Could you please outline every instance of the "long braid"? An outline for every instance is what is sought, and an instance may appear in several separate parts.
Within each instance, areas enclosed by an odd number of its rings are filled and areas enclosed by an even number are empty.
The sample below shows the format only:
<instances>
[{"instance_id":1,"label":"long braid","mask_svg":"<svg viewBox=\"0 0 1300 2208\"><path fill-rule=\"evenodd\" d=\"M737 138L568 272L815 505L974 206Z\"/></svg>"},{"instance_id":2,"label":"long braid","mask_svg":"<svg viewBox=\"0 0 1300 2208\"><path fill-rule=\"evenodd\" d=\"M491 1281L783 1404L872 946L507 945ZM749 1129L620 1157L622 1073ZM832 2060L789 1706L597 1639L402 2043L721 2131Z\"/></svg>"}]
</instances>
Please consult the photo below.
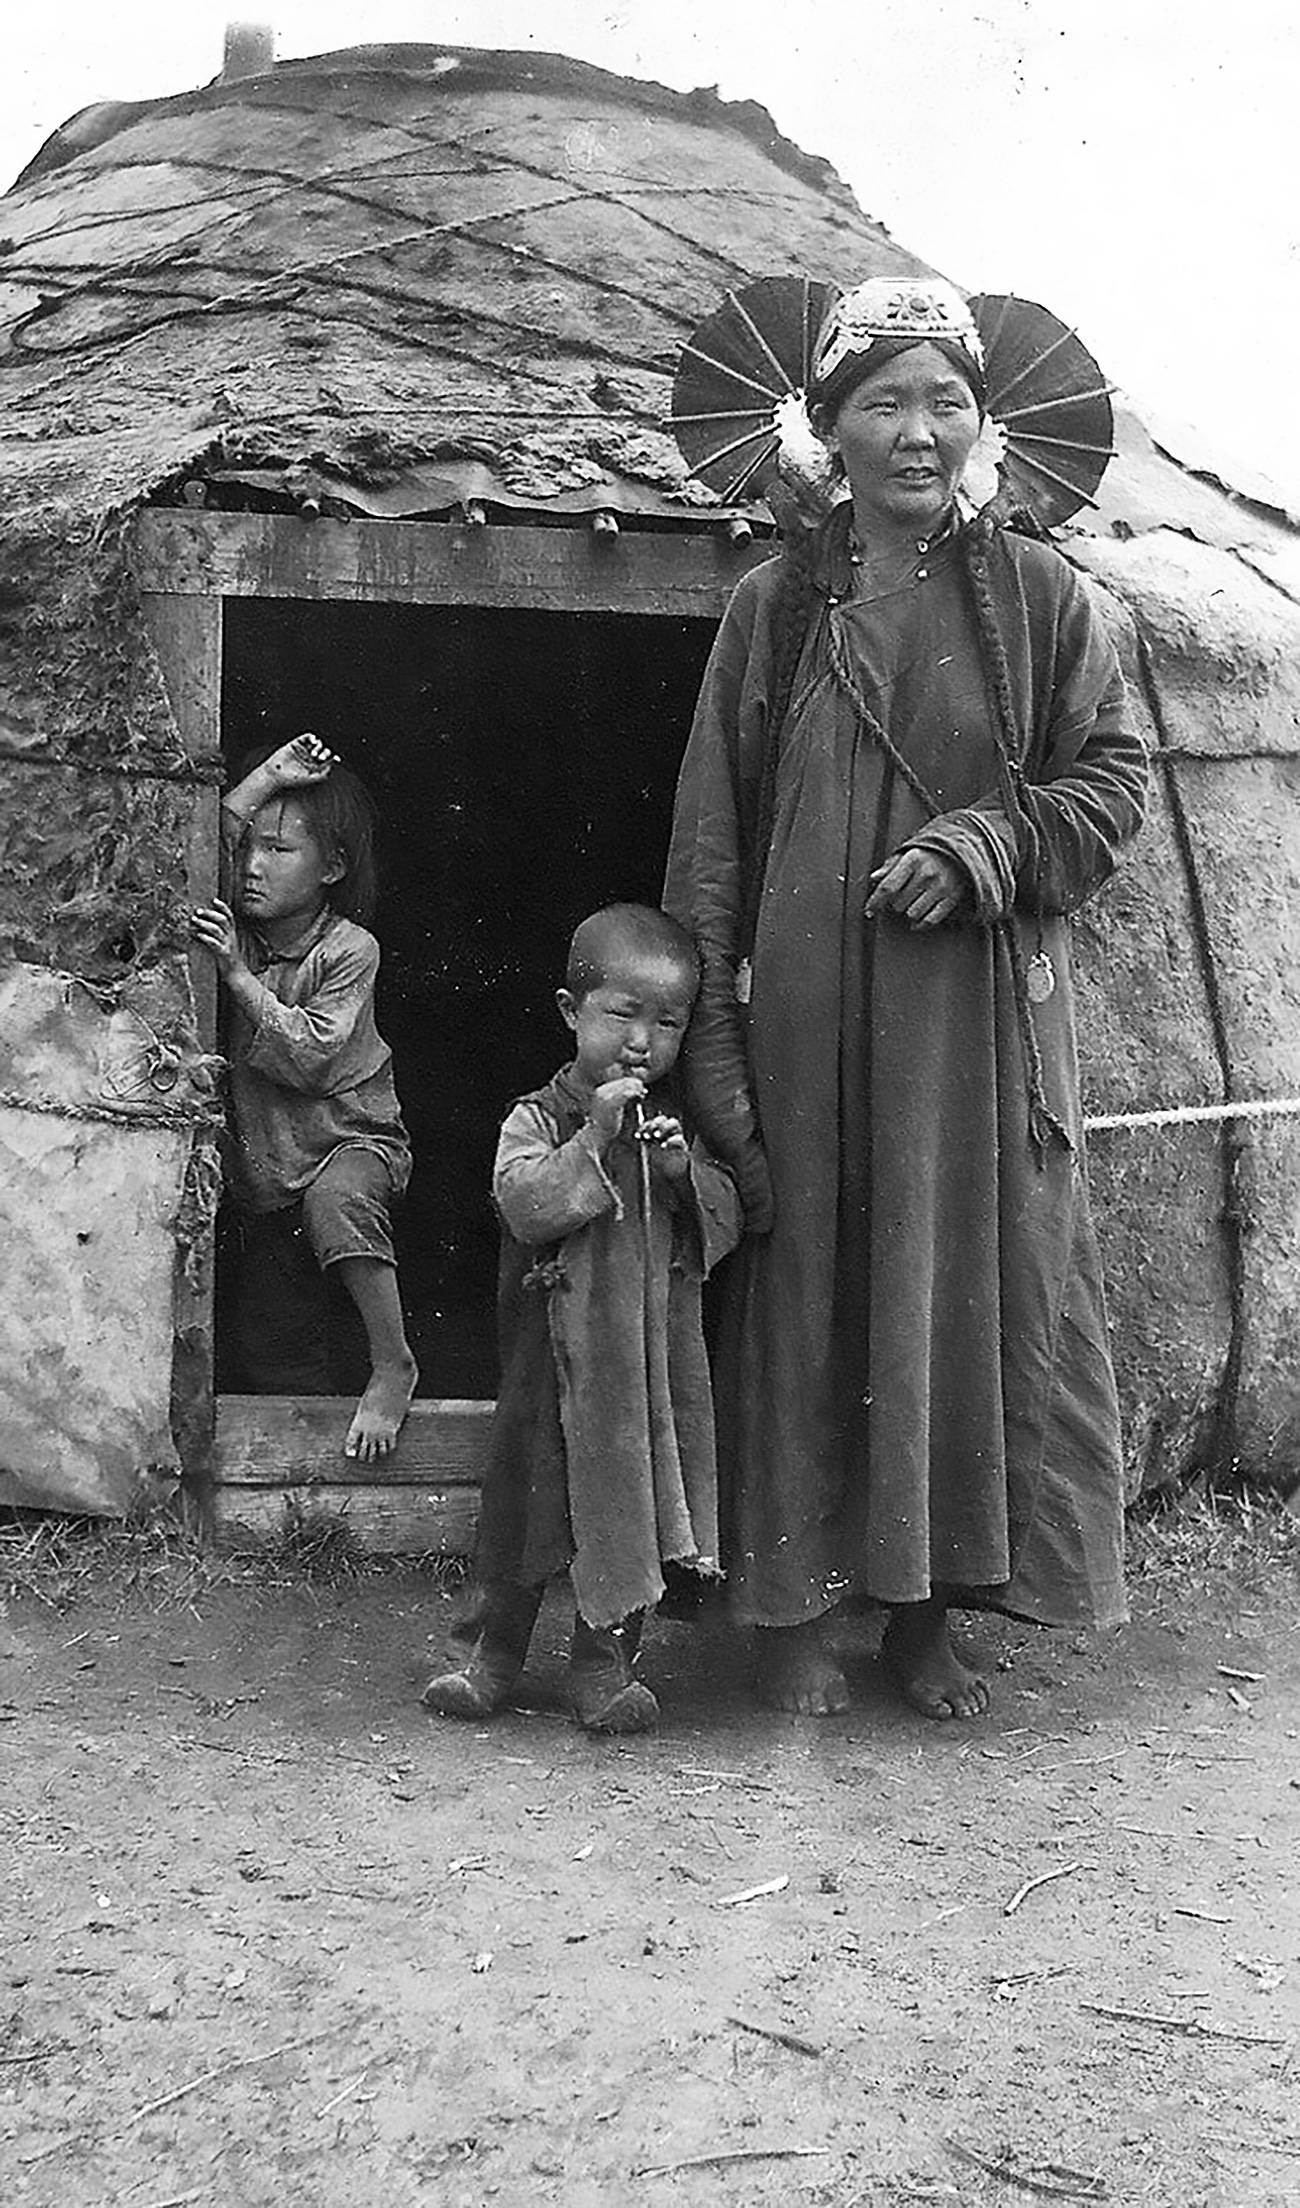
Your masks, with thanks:
<instances>
[{"instance_id":1,"label":"long braid","mask_svg":"<svg viewBox=\"0 0 1300 2208\"><path fill-rule=\"evenodd\" d=\"M745 880L739 947L742 960L752 954L767 862L774 826L776 790L782 736L816 594L814 588L816 533L794 524L783 547L772 679L764 727L764 747L753 838Z\"/></svg>"},{"instance_id":2,"label":"long braid","mask_svg":"<svg viewBox=\"0 0 1300 2208\"><path fill-rule=\"evenodd\" d=\"M1018 726L1005 643L999 625L988 576L987 555L992 526L978 518L961 531L959 541L976 614L986 682L993 708L992 732L999 757L999 777L1010 819L1036 847L1033 825L1026 814L1023 801L1025 741Z\"/></svg>"},{"instance_id":3,"label":"long braid","mask_svg":"<svg viewBox=\"0 0 1300 2208\"><path fill-rule=\"evenodd\" d=\"M992 525L977 519L962 531L960 541L976 614L985 674L992 695L994 739L999 755L999 778L1010 821L1034 882L1035 911L1041 928L1041 850L1037 828L1025 805L1024 761L1027 743L1018 726L1008 659L988 577L987 557ZM1046 1101L1041 1054L1031 1012L1025 958L1013 913L1000 922L1008 952L1029 1094L1030 1132L1041 1164L1051 1134L1073 1150L1068 1131Z\"/></svg>"}]
</instances>

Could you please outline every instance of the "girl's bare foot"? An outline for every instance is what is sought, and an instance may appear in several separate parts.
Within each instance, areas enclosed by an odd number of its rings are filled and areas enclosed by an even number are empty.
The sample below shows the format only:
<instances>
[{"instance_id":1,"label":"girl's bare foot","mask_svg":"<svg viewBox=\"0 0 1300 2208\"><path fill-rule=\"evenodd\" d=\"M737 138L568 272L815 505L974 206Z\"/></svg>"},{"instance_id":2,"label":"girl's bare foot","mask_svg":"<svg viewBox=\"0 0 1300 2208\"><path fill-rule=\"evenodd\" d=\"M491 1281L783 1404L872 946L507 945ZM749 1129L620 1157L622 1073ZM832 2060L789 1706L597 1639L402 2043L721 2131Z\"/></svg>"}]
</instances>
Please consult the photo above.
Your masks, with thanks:
<instances>
[{"instance_id":1,"label":"girl's bare foot","mask_svg":"<svg viewBox=\"0 0 1300 2208\"><path fill-rule=\"evenodd\" d=\"M757 1634L758 1660L758 1689L761 1699L771 1708L803 1715L822 1716L840 1713L849 1707L847 1682L827 1643L827 1619L820 1617L797 1626L760 1628Z\"/></svg>"},{"instance_id":2,"label":"girl's bare foot","mask_svg":"<svg viewBox=\"0 0 1300 2208\"><path fill-rule=\"evenodd\" d=\"M937 1721L983 1715L991 1703L988 1681L961 1662L952 1646L948 1628L946 1607L939 1597L929 1601L895 1606L881 1642L880 1661L912 1708L922 1715Z\"/></svg>"},{"instance_id":3,"label":"girl's bare foot","mask_svg":"<svg viewBox=\"0 0 1300 2208\"><path fill-rule=\"evenodd\" d=\"M394 1447L411 1402L418 1379L418 1367L409 1353L405 1358L377 1364L362 1397L356 1406L344 1445L344 1456L361 1461L369 1461L389 1454Z\"/></svg>"}]
</instances>

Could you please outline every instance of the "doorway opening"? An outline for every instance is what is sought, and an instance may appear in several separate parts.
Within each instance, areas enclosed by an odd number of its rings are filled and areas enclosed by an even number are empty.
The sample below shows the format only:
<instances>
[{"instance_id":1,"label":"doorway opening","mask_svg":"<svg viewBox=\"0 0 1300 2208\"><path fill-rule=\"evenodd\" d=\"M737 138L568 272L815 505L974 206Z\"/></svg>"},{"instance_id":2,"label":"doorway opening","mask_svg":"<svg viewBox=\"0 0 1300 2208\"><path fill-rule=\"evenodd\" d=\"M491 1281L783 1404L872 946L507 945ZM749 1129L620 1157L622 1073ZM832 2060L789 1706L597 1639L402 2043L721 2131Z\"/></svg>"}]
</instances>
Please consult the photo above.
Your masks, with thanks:
<instances>
[{"instance_id":1,"label":"doorway opening","mask_svg":"<svg viewBox=\"0 0 1300 2208\"><path fill-rule=\"evenodd\" d=\"M514 1098L542 1084L566 1060L569 1038L554 1004L572 928L588 912L611 900L659 901L676 776L716 621L694 617L241 598L224 601L222 747L232 768L252 749L313 729L359 773L379 804L381 889L376 929L382 953L377 1006L416 1160L410 1189L395 1218L403 1300L424 1396L486 1399L496 1393L495 1296L498 1230L489 1190L498 1124ZM218 1387L223 1384L218 1301Z\"/></svg>"}]
</instances>

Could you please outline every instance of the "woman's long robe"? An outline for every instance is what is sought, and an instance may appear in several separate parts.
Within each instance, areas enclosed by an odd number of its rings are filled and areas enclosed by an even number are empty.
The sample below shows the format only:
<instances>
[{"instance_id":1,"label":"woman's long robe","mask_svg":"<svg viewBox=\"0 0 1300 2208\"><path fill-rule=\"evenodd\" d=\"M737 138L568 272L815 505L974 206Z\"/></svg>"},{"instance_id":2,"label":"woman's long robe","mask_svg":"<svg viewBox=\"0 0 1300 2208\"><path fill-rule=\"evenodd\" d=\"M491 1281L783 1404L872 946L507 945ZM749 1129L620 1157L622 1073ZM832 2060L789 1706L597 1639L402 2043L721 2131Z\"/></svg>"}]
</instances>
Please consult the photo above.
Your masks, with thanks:
<instances>
[{"instance_id":1,"label":"woman's long robe","mask_svg":"<svg viewBox=\"0 0 1300 2208\"><path fill-rule=\"evenodd\" d=\"M945 1589L1044 1623L1107 1623L1123 1618L1122 1467L1117 1403L1083 1159L1065 915L1101 886L1142 817L1147 759L1125 715L1124 680L1082 582L1052 548L997 532L985 558L1025 759L1019 826L1000 796L994 709L963 552L951 542L930 555L927 578L874 603L854 599L842 510L824 530L815 607L782 737L747 1008L736 1001L747 870L753 858L780 585L776 561L741 581L715 641L680 779L664 903L699 939L706 975L685 1064L692 1111L707 1142L732 1165L756 1226L729 1267L715 1379L727 1570L735 1614L746 1622L787 1626L818 1615L849 1590L899 1604ZM966 918L919 932L892 915L863 920L872 870L909 841L954 855L972 885ZM1055 991L1030 1009L1045 1099L1071 1139L1030 1142L1027 1061L1002 914L1013 907L1026 962L1040 947L1053 962ZM831 623L879 721L941 809L934 818L864 726L829 665Z\"/></svg>"}]
</instances>

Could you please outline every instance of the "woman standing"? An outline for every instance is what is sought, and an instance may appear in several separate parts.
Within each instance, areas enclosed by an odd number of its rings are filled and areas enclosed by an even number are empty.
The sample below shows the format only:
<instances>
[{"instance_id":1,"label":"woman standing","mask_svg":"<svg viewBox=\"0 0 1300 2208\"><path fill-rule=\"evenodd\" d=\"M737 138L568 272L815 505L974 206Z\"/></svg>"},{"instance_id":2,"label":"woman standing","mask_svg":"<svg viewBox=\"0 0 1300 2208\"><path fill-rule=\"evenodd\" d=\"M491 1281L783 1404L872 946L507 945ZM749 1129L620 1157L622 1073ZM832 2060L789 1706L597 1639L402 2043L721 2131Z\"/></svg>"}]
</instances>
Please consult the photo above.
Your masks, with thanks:
<instances>
[{"instance_id":1,"label":"woman standing","mask_svg":"<svg viewBox=\"0 0 1300 2208\"><path fill-rule=\"evenodd\" d=\"M820 332L809 399L813 423L852 492L814 533L741 581L718 633L680 778L665 905L697 935L706 975L686 1072L701 1130L739 1175L751 1232L731 1269L718 1358L717 1401L734 1615L760 1628L760 1680L776 1706L818 1713L845 1707L848 1693L821 1626L849 1592L891 1606L881 1655L910 1702L931 1717L971 1716L988 1705L988 1685L958 1660L947 1631L949 1605L993 1606L1042 1623L1103 1624L1123 1618L1121 1441L1099 1268L1083 1168L1065 918L1104 882L1141 819L1146 768L1115 657L1077 575L1054 549L961 514L957 491L983 422L982 346L964 301L945 284L875 279L837 301Z\"/></svg>"}]
</instances>

